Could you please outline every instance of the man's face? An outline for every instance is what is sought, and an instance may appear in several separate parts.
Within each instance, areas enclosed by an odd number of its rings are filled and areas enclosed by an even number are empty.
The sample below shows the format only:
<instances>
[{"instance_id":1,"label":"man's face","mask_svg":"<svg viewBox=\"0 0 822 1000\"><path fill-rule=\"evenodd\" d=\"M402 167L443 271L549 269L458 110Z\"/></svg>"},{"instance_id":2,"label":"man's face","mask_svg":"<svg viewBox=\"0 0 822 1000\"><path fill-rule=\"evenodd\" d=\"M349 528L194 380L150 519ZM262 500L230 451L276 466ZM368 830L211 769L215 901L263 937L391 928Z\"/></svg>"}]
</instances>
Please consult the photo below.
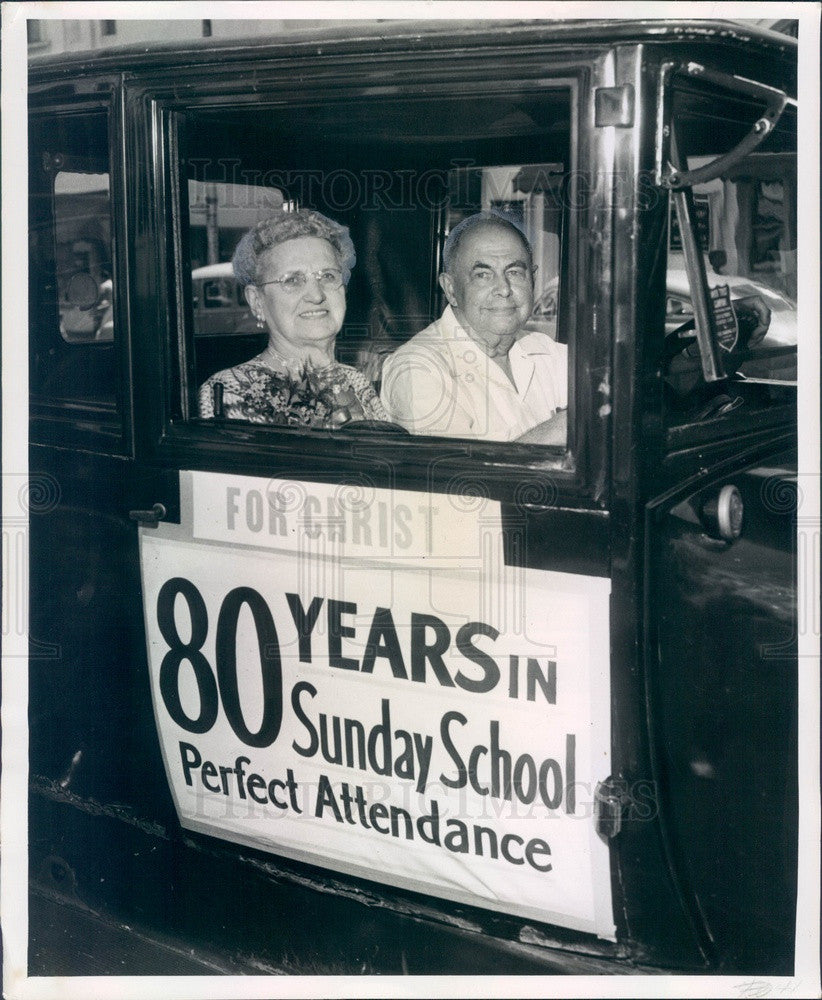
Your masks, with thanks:
<instances>
[{"instance_id":1,"label":"man's face","mask_svg":"<svg viewBox=\"0 0 822 1000\"><path fill-rule=\"evenodd\" d=\"M449 272L440 275L440 282L457 318L472 338L491 356L507 355L517 335L530 315L533 303L533 282L530 259L524 241L507 227L490 222L479 224L462 238Z\"/></svg>"}]
</instances>

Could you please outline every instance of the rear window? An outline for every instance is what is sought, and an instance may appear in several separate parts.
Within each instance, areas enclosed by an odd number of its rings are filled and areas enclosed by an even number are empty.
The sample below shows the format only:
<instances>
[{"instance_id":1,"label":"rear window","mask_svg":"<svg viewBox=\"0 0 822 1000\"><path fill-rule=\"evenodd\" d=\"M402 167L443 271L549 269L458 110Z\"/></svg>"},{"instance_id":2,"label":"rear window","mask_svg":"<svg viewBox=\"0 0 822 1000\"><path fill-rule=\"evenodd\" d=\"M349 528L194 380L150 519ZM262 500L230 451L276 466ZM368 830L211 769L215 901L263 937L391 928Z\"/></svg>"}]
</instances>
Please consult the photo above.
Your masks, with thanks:
<instances>
[{"instance_id":1,"label":"rear window","mask_svg":"<svg viewBox=\"0 0 822 1000\"><path fill-rule=\"evenodd\" d=\"M30 144L30 328L32 394L44 400L70 400L114 407L118 393L114 347L115 337L111 200L108 143L108 114L103 110L80 114L45 114L32 119Z\"/></svg>"}]
</instances>

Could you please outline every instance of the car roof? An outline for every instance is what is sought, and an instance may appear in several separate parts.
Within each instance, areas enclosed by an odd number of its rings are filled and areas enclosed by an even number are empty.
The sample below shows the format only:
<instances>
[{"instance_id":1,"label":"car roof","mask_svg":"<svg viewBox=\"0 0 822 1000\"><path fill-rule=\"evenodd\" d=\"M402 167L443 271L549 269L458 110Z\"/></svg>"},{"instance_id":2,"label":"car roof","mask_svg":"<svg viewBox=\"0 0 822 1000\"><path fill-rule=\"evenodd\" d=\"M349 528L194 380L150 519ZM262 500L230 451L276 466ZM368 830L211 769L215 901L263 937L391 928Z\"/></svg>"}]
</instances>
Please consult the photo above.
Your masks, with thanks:
<instances>
[{"instance_id":1,"label":"car roof","mask_svg":"<svg viewBox=\"0 0 822 1000\"><path fill-rule=\"evenodd\" d=\"M163 43L136 43L80 52L46 54L30 59L31 78L46 77L71 65L78 73L162 65L212 65L217 52L222 61L247 59L251 53L294 56L326 54L337 48L341 51L379 47L383 52L396 48L411 48L422 51L452 46L456 37L463 47L499 42L514 43L524 41L564 48L569 44L612 45L621 42L676 42L689 41L747 46L751 43L770 48L773 56L794 59L798 45L796 38L747 22L726 20L616 19L426 19L391 19L309 20L283 34L280 22L272 21L270 35L241 38L211 38Z\"/></svg>"},{"instance_id":2,"label":"car roof","mask_svg":"<svg viewBox=\"0 0 822 1000\"><path fill-rule=\"evenodd\" d=\"M231 261L204 265L192 270L192 280L229 277L233 279L234 275Z\"/></svg>"}]
</instances>

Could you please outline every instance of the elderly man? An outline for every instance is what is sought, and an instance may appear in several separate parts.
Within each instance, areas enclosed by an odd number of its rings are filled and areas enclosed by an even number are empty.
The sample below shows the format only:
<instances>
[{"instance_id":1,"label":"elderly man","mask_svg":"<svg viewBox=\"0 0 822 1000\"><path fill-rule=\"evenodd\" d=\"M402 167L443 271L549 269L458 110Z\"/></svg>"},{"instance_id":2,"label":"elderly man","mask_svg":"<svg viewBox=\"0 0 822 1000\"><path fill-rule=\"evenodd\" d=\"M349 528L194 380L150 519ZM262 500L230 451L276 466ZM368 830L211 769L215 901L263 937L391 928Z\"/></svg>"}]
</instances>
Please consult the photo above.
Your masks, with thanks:
<instances>
[{"instance_id":1,"label":"elderly man","mask_svg":"<svg viewBox=\"0 0 822 1000\"><path fill-rule=\"evenodd\" d=\"M567 378L567 349L544 334L523 330L533 304L533 264L530 244L516 226L494 213L479 213L461 221L447 237L444 252L444 270L439 280L449 303L441 318L419 333L387 359L383 371L382 400L391 417L413 433L527 443L564 444L566 436Z\"/></svg>"}]
</instances>

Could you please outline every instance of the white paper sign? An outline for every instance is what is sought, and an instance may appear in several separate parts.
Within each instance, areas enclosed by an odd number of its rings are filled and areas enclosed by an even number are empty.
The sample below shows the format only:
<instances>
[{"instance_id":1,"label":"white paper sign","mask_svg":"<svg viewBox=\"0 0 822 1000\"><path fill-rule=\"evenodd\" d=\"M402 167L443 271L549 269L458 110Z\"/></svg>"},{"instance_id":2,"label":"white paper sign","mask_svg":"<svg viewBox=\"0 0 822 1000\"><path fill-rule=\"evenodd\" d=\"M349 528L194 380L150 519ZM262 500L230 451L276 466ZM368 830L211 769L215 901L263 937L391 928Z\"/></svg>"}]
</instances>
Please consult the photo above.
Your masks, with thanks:
<instances>
[{"instance_id":1,"label":"white paper sign","mask_svg":"<svg viewBox=\"0 0 822 1000\"><path fill-rule=\"evenodd\" d=\"M338 486L181 472L181 524L140 529L141 557L150 669L156 720L170 785L183 827L338 871L613 939L608 846L596 835L593 814L594 787L610 772L608 579L505 566L499 505L463 497L371 489L346 498Z\"/></svg>"}]
</instances>

